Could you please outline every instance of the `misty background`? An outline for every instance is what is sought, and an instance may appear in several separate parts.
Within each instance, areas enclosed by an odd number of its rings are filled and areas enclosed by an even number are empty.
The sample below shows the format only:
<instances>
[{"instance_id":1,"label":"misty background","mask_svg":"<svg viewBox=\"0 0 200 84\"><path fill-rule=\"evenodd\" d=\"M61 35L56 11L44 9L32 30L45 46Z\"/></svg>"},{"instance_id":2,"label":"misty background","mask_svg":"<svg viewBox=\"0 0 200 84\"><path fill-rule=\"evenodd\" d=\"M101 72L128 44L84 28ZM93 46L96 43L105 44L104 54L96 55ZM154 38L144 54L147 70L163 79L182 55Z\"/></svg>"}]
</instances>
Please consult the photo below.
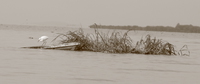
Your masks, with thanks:
<instances>
[{"instance_id":1,"label":"misty background","mask_svg":"<svg viewBox=\"0 0 200 84\"><path fill-rule=\"evenodd\" d=\"M87 27L95 23L105 25L124 25L153 26L161 25L164 26L176 26L177 23L184 24L190 24L200 26L200 13L199 8L200 10L199 0L1 0L0 7L0 24L10 24L31 25L35 25L58 26L80 26Z\"/></svg>"}]
</instances>

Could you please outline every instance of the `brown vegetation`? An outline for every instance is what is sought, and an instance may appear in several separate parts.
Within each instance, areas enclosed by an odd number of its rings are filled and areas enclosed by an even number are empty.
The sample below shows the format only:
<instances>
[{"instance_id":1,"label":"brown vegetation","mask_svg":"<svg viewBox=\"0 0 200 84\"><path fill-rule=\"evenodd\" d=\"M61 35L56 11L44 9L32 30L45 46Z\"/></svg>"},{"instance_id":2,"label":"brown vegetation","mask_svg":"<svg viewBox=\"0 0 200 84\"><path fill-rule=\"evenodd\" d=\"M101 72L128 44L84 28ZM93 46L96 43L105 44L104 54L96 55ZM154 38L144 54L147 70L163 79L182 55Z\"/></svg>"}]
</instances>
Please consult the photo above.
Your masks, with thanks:
<instances>
[{"instance_id":1,"label":"brown vegetation","mask_svg":"<svg viewBox=\"0 0 200 84\"><path fill-rule=\"evenodd\" d=\"M134 45L132 42L132 40L128 35L129 29L127 32L123 33L114 31L110 33L109 32L105 33L101 32L97 29L95 27L95 33L93 34L84 34L83 30L81 29L74 31L68 31L68 32L64 34L60 33L58 35L53 41L54 41L58 38L61 38L60 43L61 44L72 42L77 42L81 44L77 46L75 50L80 51L91 51L98 52L117 53L130 53L143 54L162 55L182 55L182 51L180 49L178 53L174 48L174 45L168 42L162 41L164 40L154 38L152 39L150 35L147 35L144 40L143 38Z\"/></svg>"},{"instance_id":2,"label":"brown vegetation","mask_svg":"<svg viewBox=\"0 0 200 84\"><path fill-rule=\"evenodd\" d=\"M174 48L174 45L170 44L172 43L162 41L161 39L155 39L157 38L151 39L151 36L149 35L147 35L145 39L141 39L141 40L137 42L135 49L132 51L135 53L147 54L162 55L176 55Z\"/></svg>"}]
</instances>

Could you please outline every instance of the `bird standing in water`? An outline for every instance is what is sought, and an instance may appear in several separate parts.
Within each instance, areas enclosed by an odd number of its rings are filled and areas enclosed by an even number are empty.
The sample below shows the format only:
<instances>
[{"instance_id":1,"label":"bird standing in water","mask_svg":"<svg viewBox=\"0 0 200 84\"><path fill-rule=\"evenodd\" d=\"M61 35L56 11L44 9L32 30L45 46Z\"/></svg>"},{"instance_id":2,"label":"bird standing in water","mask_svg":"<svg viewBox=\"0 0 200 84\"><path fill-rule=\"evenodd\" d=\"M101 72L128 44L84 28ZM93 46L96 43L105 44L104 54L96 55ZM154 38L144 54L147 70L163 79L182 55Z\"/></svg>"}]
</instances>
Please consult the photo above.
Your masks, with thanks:
<instances>
[{"instance_id":1,"label":"bird standing in water","mask_svg":"<svg viewBox=\"0 0 200 84\"><path fill-rule=\"evenodd\" d=\"M47 42L46 41L48 38L48 36L42 36L38 39L38 43L39 41L44 43L42 45L42 46L46 45Z\"/></svg>"}]
</instances>

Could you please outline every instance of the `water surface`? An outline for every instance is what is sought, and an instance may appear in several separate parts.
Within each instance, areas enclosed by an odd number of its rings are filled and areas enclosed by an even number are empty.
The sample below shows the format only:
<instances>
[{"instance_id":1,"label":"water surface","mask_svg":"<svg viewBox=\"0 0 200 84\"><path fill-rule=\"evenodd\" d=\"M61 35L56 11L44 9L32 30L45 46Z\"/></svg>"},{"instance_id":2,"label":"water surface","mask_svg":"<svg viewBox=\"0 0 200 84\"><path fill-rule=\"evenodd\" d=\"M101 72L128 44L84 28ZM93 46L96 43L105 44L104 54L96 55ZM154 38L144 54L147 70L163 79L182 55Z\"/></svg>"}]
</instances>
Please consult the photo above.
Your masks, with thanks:
<instances>
[{"instance_id":1,"label":"water surface","mask_svg":"<svg viewBox=\"0 0 200 84\"><path fill-rule=\"evenodd\" d=\"M199 58L200 50L200 39L199 41L200 35L199 34L191 33L160 32L140 31L133 31L129 32L129 36L134 39L133 42L137 41L143 36L149 34L157 37L172 43L177 46L177 49L179 49L186 44L189 48L191 52L191 56L175 56L153 55L127 54L116 54L102 53L82 51L74 51L54 50L32 49L24 49L20 47L40 45L43 44L37 41L40 36L45 35L50 36L47 45L53 44L50 41L58 35L56 33L64 32L70 30L76 30L76 28L70 28L66 29L60 28L22 28L13 26L8 28L0 28L0 68L0 83L3 84L196 84L200 83L200 56ZM92 33L94 29L83 29L87 33ZM109 30L101 30L106 32ZM33 37L33 39L29 39L29 37Z\"/></svg>"}]
</instances>

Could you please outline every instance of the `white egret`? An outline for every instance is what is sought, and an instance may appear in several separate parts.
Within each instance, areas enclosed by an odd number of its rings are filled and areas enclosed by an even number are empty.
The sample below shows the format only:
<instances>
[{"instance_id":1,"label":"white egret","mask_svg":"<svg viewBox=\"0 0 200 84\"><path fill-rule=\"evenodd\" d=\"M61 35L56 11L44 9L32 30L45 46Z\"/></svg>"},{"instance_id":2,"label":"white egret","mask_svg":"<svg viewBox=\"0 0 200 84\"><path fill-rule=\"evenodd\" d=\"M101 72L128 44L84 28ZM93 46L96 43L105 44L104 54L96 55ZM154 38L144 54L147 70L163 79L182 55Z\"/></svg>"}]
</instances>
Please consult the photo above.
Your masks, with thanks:
<instances>
[{"instance_id":1,"label":"white egret","mask_svg":"<svg viewBox=\"0 0 200 84\"><path fill-rule=\"evenodd\" d=\"M46 41L48 38L48 36L42 36L38 39L38 43L39 41L44 43L42 45L42 46L46 45L47 42Z\"/></svg>"}]
</instances>

